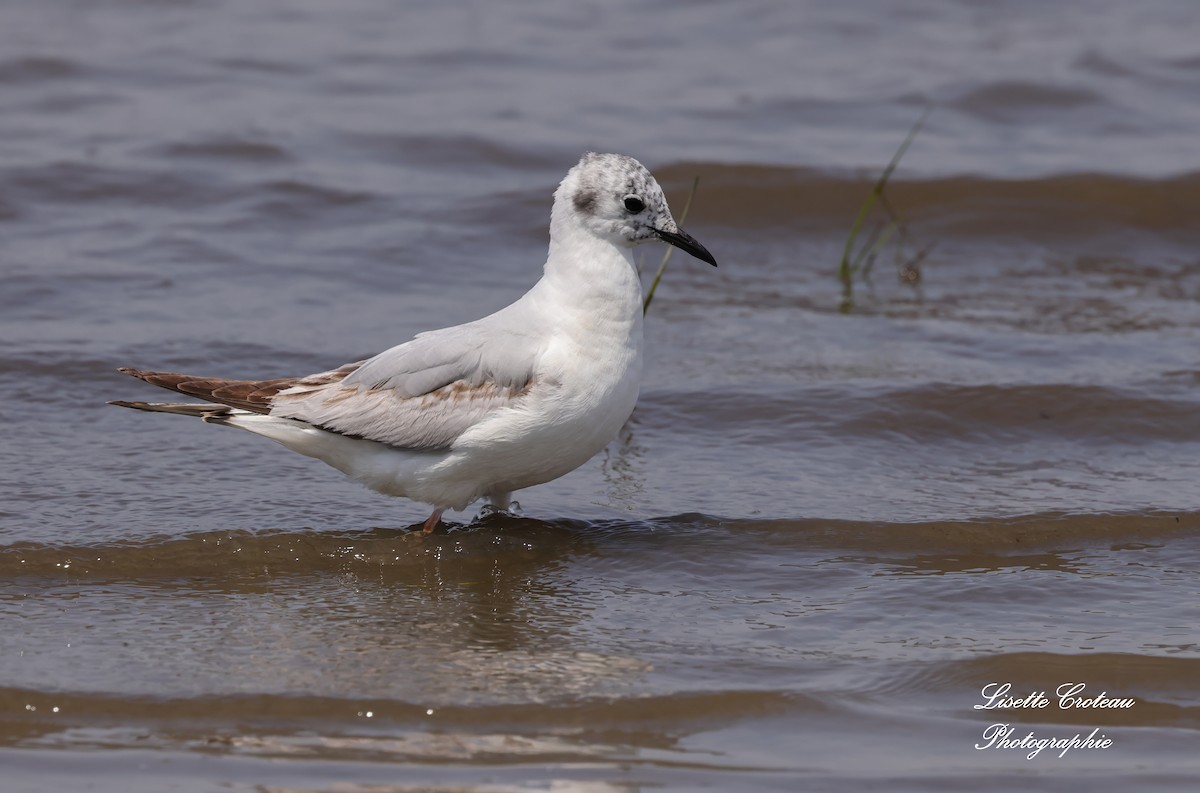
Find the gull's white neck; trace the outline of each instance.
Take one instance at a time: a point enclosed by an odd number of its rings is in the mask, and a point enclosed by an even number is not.
[[[636,346],[640,347],[642,320],[642,292],[631,249],[618,246],[591,233],[572,214],[556,211],[552,215],[550,244],[543,276],[527,296],[542,310],[575,316],[586,327],[580,329],[587,333],[602,331],[627,337],[636,336]]]

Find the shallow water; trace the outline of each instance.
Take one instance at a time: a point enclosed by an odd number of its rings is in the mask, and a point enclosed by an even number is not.
[[[5,790],[695,790],[1191,790],[1200,772],[1193,750],[1200,721],[1200,396],[1200,238],[1195,133],[1200,96],[1200,19],[1189,2],[1153,3],[665,4],[472,6],[115,0],[103,3],[8,3],[0,11],[0,330],[0,785]],[[522,493],[519,517],[452,513],[448,533],[414,538],[422,506],[365,492],[323,466],[237,432],[106,407],[106,399],[153,399],[155,391],[113,371],[124,365],[234,376],[298,375],[358,359],[426,328],[473,319],[512,301],[538,277],[552,189],[583,149],[629,152],[654,169],[678,212],[696,175],[701,183],[686,227],[717,255],[720,269],[674,257],[647,321],[648,366],[640,405],[619,439],[577,473]],[[914,284],[884,255],[847,307],[835,272],[847,230],[878,172],[928,103],[935,107],[887,191],[925,257]],[[1073,682],[1137,702],[1129,709],[977,710],[985,684],[1009,681],[1020,696]],[[995,721],[1053,738],[1104,732],[1112,746],[1066,753],[973,748]]]

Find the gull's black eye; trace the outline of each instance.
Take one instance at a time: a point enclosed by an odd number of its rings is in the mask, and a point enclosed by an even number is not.
[[[642,200],[636,195],[629,195],[624,198],[624,208],[631,213],[635,214],[639,213],[645,209],[645,206]]]

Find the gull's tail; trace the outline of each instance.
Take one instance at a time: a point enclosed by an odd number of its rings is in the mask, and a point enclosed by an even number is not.
[[[222,423],[236,411],[232,408],[224,405],[208,403],[155,403],[131,401],[109,401],[107,404],[151,412],[160,412],[195,417],[211,423]]]
[[[226,378],[202,377],[171,372],[148,371],[121,367],[118,371],[144,381],[192,397],[220,404],[212,406],[214,410],[223,405],[255,413],[269,414],[271,405],[271,400],[278,392],[301,382],[301,378],[282,378],[263,380],[239,380]],[[150,409],[140,406],[147,403],[120,403],[124,406]]]
[[[178,373],[148,371],[121,367],[120,372],[185,395],[210,400],[207,404],[184,403],[163,403],[116,401],[108,402],[113,405],[151,412],[160,412],[195,417],[211,423],[227,424],[237,415],[268,413],[270,408],[270,397],[293,382],[285,379],[250,381],[190,376]]]
[[[318,382],[325,377],[343,378],[352,368],[344,367],[333,372],[304,378],[284,378],[254,381],[194,376],[170,372],[147,371],[121,367],[120,372],[185,395],[212,401],[205,403],[160,403],[136,401],[111,401],[107,404],[150,412],[159,412],[199,418],[205,422],[238,428],[269,438],[302,453],[325,459],[308,448],[315,438],[332,434],[301,420],[269,416],[271,398],[278,392],[298,383],[305,384]]]
[[[112,401],[108,404],[145,411],[167,413],[198,418],[206,422],[241,429],[273,440],[292,450],[321,460],[356,478],[364,455],[394,454],[390,447],[373,441],[328,431],[302,420],[270,415],[271,399],[280,391],[296,385],[315,385],[339,381],[360,365],[350,364],[340,369],[303,378],[285,378],[254,381],[192,376],[179,373],[146,371],[123,367],[120,372],[185,395],[211,401],[207,403],[158,403],[135,401]]]

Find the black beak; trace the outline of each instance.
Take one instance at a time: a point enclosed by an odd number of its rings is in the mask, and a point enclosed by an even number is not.
[[[700,243],[681,229],[676,232],[670,232],[657,229],[653,229],[654,233],[665,242],[691,255],[716,267],[717,262],[710,252]]]

